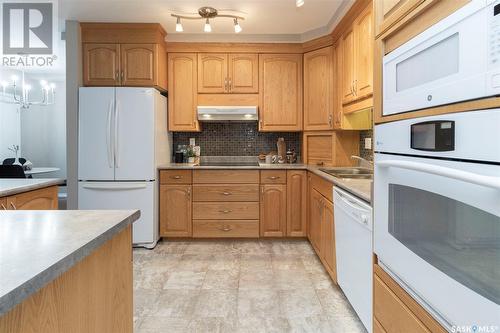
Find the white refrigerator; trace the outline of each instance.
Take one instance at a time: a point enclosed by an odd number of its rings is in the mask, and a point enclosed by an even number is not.
[[[78,177],[79,181],[78,194],[78,209],[141,209],[141,218],[133,224],[133,245],[151,248],[155,246],[159,238],[158,205],[158,165],[169,162],[171,153],[171,136],[167,131],[167,100],[156,89],[150,88],[108,87],[82,87],[79,91],[79,128]]]

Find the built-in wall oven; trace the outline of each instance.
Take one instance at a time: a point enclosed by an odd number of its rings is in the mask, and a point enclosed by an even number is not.
[[[457,332],[464,327],[473,332],[500,332],[500,109],[491,109],[427,117],[382,124],[375,127],[374,233],[374,249],[380,265],[448,330]]]
[[[472,0],[468,4],[386,55],[383,60],[383,116],[388,115],[486,97],[500,94],[500,0]]]

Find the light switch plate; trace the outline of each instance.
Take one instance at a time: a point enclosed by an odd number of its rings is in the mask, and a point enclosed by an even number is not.
[[[365,138],[365,144],[364,142],[365,149],[372,149],[372,138]]]

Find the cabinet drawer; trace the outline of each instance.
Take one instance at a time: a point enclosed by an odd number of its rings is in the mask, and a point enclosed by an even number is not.
[[[193,205],[193,219],[220,219],[227,220],[236,219],[259,219],[259,202],[216,202],[212,203],[206,202],[195,202]]]
[[[193,237],[198,238],[223,237],[259,238],[259,220],[195,220],[193,222]]]
[[[311,187],[315,189],[331,202],[333,202],[333,184],[326,180],[312,173],[310,173],[310,177],[309,179]]]
[[[259,185],[194,185],[193,190],[193,201],[222,201],[226,202],[235,201],[259,201]]]
[[[233,184],[237,183],[244,184],[259,184],[259,170],[193,170],[193,182],[203,184]]]
[[[164,171],[160,171],[160,183],[163,184],[191,184],[192,182],[192,171],[190,170],[162,170]]]
[[[261,184],[286,184],[286,170],[264,170],[266,171],[261,171],[260,178],[260,180]]]
[[[381,326],[388,332],[406,332],[410,333],[415,332],[430,332],[415,315],[377,275],[374,275],[374,316]]]

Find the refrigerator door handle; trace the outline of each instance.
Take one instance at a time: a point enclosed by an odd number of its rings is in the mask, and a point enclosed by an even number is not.
[[[107,144],[107,152],[108,162],[109,168],[113,168],[113,150],[112,146],[113,144],[111,131],[112,133],[111,125],[112,127],[112,114],[114,101],[110,100],[108,108],[107,123],[107,138],[106,136]]]
[[[115,111],[114,128],[114,153],[115,167],[118,168],[120,167],[119,141],[118,136],[119,138],[118,130],[119,132],[119,101],[116,101]]]
[[[112,191],[115,190],[117,191],[124,190],[143,189],[147,187],[146,184],[142,183],[125,183],[109,184],[92,183],[88,184],[84,184],[82,187],[86,189],[103,190],[108,190]]]

